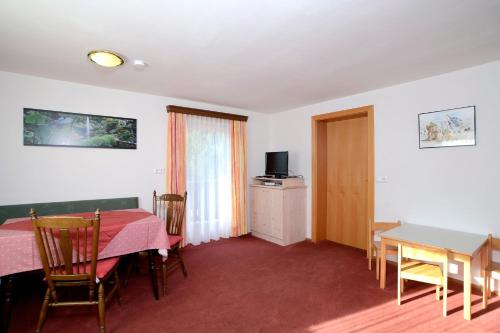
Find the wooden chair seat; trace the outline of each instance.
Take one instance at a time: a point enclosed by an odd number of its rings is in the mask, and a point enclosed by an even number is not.
[[[169,243],[171,247],[177,246],[183,239],[183,237],[178,235],[168,235]]]
[[[411,260],[401,263],[401,278],[411,280],[432,284],[438,285],[442,285],[443,274],[439,265],[425,263],[418,261]]]
[[[97,261],[96,270],[96,277],[100,279],[101,280],[106,279],[110,274],[114,272],[119,263],[120,258],[118,257],[112,257],[114,258],[102,259]],[[91,266],[91,264],[87,264],[87,271],[89,271]]]
[[[100,280],[105,280],[116,268],[119,263],[120,259],[119,257],[112,257],[114,258],[102,259],[97,261],[96,266],[96,277]],[[84,268],[82,264],[78,265],[74,265],[73,268],[75,271],[86,272],[90,272],[91,268],[91,263],[87,263]],[[45,276],[44,280],[45,282],[47,278]]]

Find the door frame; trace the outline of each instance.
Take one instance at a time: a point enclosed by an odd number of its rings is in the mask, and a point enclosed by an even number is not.
[[[311,117],[312,133],[312,235],[312,241],[317,242],[326,239],[326,193],[327,147],[326,136],[327,132],[326,125],[328,122],[345,120],[355,118],[367,117],[367,138],[368,142],[367,157],[367,215],[366,227],[368,231],[366,243],[368,252],[368,238],[371,232],[369,221],[373,221],[374,215],[374,105],[360,107],[317,115]]]

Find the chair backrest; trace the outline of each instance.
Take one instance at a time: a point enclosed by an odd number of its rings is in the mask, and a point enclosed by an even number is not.
[[[371,230],[372,232],[379,231],[386,231],[392,229],[401,225],[401,222],[398,220],[399,221],[381,222],[371,222]]]
[[[492,261],[493,250],[494,251],[500,251],[500,239],[498,238],[494,238],[490,233],[488,236],[487,248],[488,252],[487,256],[488,260],[488,261]]]
[[[98,208],[95,213],[95,218],[91,219],[87,219],[80,217],[57,216],[43,217],[38,218],[34,208],[30,212],[36,241],[40,254],[43,267],[49,287],[52,291],[57,284],[76,285],[89,285],[91,290],[94,290],[96,271],[100,223],[100,212]]]
[[[489,247],[490,245],[491,249],[496,251],[500,251],[500,238],[495,238],[490,234],[489,233],[488,239]]]
[[[156,191],[153,191],[153,214],[166,221],[167,233],[171,235],[181,235],[182,231],[182,227],[184,218],[187,196],[187,192],[185,192],[183,196],[176,194],[164,194],[157,196]]]
[[[371,247],[374,241],[376,231],[381,232],[386,231],[397,227],[401,225],[400,221],[381,222],[375,222],[370,220],[369,223],[369,235],[368,239],[369,243],[368,245],[370,249]]]
[[[415,246],[404,244],[398,244],[398,261],[399,261],[405,258],[408,259],[412,259],[422,261],[437,263],[442,263],[447,269],[448,257],[448,251],[445,249],[441,249],[429,247],[420,246]]]

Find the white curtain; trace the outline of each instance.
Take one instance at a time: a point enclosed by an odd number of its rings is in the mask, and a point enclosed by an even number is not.
[[[186,185],[188,196],[186,213],[186,243],[195,245],[212,240],[229,237],[231,233],[232,202],[231,197],[231,159],[230,136],[230,120],[189,115],[186,118]]]

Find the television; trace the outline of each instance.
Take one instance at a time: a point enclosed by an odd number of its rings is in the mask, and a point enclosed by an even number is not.
[[[273,176],[280,178],[284,178],[288,176],[288,151],[282,151],[280,152],[266,152],[266,161],[265,174]]]

